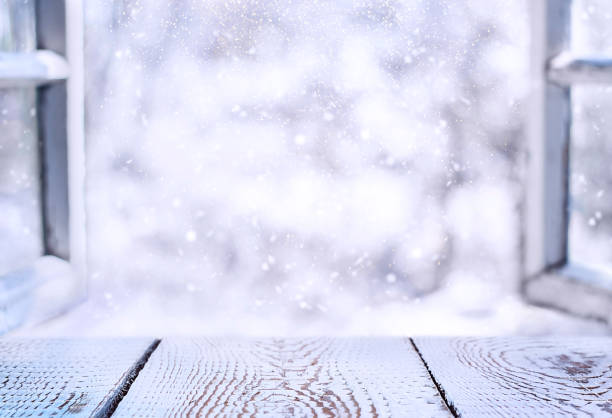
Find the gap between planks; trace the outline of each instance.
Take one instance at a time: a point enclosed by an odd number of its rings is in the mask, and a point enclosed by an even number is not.
[[[104,416],[109,414],[109,406],[121,398],[122,391],[117,388],[127,386],[144,360],[143,356],[151,347],[155,339],[151,338],[42,338],[8,338],[0,339],[0,416],[48,416],[53,415]]]
[[[414,343],[433,377],[444,390],[445,398],[459,416],[507,416],[518,417],[545,416],[612,416],[612,337],[529,337],[447,338],[425,337],[414,338]]]
[[[112,416],[121,401],[127,394],[130,388],[138,376],[140,372],[144,367],[153,353],[157,349],[162,339],[155,339],[145,351],[138,361],[133,365],[108,401],[95,416],[95,418],[107,418]]]
[[[409,340],[413,348],[423,364],[436,388],[445,405],[450,412],[455,418],[460,417],[460,415],[452,403],[448,399],[444,389],[434,376],[429,366],[414,341],[412,337],[410,337]]]

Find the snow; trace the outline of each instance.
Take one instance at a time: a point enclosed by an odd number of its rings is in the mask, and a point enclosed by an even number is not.
[[[135,319],[133,326],[146,328],[167,313],[198,330],[256,333],[332,332],[395,334],[415,329],[414,317],[430,316],[422,325],[441,332],[454,332],[463,312],[480,310],[495,319],[494,309],[477,307],[478,303],[518,307],[519,249],[520,149],[526,88],[527,52],[526,1],[357,1],[323,2],[188,1],[180,3],[128,1],[116,4],[87,0],[88,130],[88,200],[91,268],[94,292],[113,291],[113,309]],[[214,325],[199,323],[206,318],[213,319]],[[106,316],[104,304],[97,315]]]
[[[73,314],[49,325],[46,332],[96,334],[228,333],[248,335],[534,333],[600,329],[522,304],[519,298],[521,181],[528,59],[527,0],[287,1],[122,1],[86,0],[87,124],[87,195],[90,266],[90,300]],[[602,207],[601,223],[609,218]]]

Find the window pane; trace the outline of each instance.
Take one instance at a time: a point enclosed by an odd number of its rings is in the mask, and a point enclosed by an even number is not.
[[[34,88],[2,88],[0,94],[0,274],[29,263],[42,254],[39,171],[36,108],[36,93]],[[0,50],[11,52],[30,51],[35,49],[34,1],[10,0],[0,2]]]
[[[612,174],[612,118],[612,86],[581,86],[573,88],[573,128],[570,155],[571,168],[570,185],[571,194],[570,205],[569,255],[570,259],[595,265],[606,265],[612,268]]]
[[[594,54],[599,55],[608,55],[612,54],[612,44],[609,39],[612,39],[612,3],[608,0],[573,0],[572,11],[572,30],[571,34],[572,42],[572,49],[577,53],[590,55]]]
[[[570,216],[568,252],[570,260],[587,264],[593,267],[612,268],[612,168],[612,124],[610,116],[612,112],[612,87],[605,85],[585,85],[572,87],[573,122],[570,149]],[[606,56],[612,54],[612,3],[607,0],[574,0],[572,26],[572,49],[577,54]]]
[[[36,49],[35,14],[34,0],[3,0],[0,4],[0,51],[9,52],[32,51]]]

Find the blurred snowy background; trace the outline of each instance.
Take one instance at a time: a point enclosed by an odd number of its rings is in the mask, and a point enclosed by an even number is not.
[[[523,131],[528,90],[529,41],[528,0],[406,0],[402,1],[210,0],[86,0],[87,201],[91,299],[57,327],[90,334],[232,333],[265,335],[342,334],[482,334],[592,331],[594,325],[523,304],[518,293],[521,261],[521,213],[525,150]],[[573,170],[572,255],[582,256],[581,248],[597,234],[601,256],[612,262],[612,209],[605,205],[612,178],[608,162],[612,151],[606,114],[612,106],[612,90],[600,87],[595,94],[577,91],[575,160]],[[584,13],[575,14],[576,43],[581,48],[607,46],[611,8],[605,0],[578,1]],[[607,148],[593,165],[593,149],[601,150]]]
[[[333,330],[348,327],[363,333],[382,320],[379,312],[415,303],[442,288],[453,287],[454,303],[474,316],[487,315],[500,296],[516,292],[519,273],[520,152],[529,40],[525,2],[512,0],[448,1],[134,1],[86,1],[88,199],[91,272],[96,292],[119,311],[144,303],[164,313],[197,313],[197,322],[210,317],[215,326],[250,330],[246,315],[268,327]]]
[[[112,317],[137,318],[145,313],[156,326],[207,332],[268,333],[513,332],[533,320],[517,296],[520,273],[520,214],[522,190],[524,105],[528,89],[529,35],[527,2],[514,0],[304,1],[120,1],[86,0],[88,198],[92,293],[107,309],[94,312],[116,326]],[[601,17],[602,1],[582,5],[574,26],[590,27],[596,16],[601,27],[610,21]],[[588,223],[573,220],[573,236],[589,233]],[[581,46],[599,45],[582,32],[575,37]],[[122,327],[143,326],[133,319]],[[578,159],[573,178],[582,174]]]

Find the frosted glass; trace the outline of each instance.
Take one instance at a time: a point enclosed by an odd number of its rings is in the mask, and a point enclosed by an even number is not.
[[[572,30],[571,34],[572,42],[572,48],[575,52],[588,55],[608,55],[612,54],[612,44],[609,39],[612,39],[612,3],[608,0],[573,0],[572,9]]]
[[[569,253],[571,260],[596,265],[612,267],[612,120],[609,116],[612,112],[612,86],[582,86],[573,88],[573,128],[570,155],[571,170],[570,175],[570,210]]]
[[[30,263],[42,253],[40,198],[40,186],[36,108],[36,92],[34,88],[0,88],[0,274]],[[36,48],[34,1],[7,0],[0,2],[0,50],[10,52],[32,51]]]

